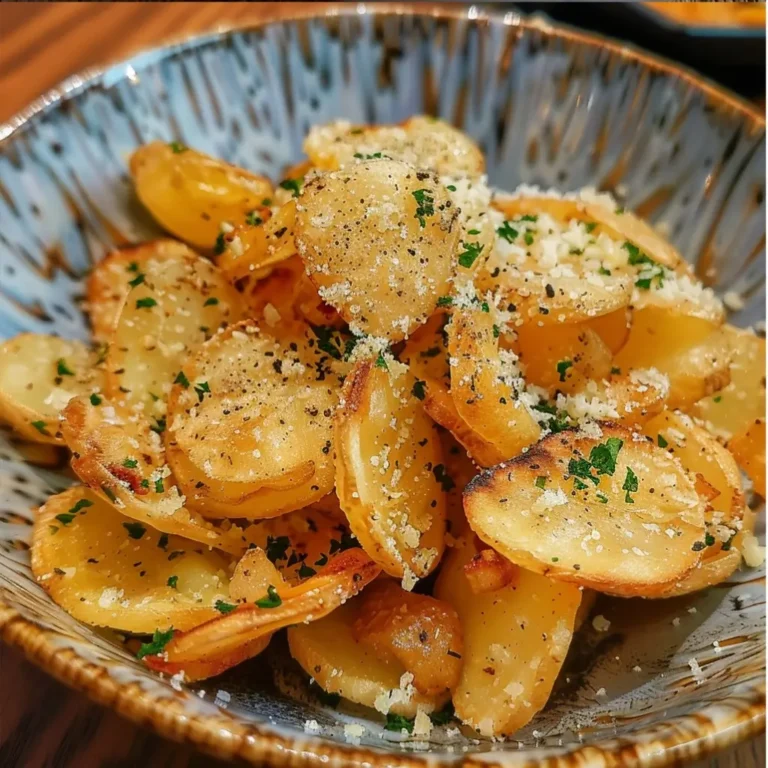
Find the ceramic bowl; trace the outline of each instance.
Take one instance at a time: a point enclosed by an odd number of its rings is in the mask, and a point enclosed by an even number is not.
[[[67,81],[0,129],[0,338],[26,330],[86,338],[88,329],[80,307],[83,273],[113,245],[150,239],[156,232],[134,197],[127,174],[126,158],[136,146],[154,139],[177,140],[274,177],[301,156],[301,139],[312,124],[340,117],[361,122],[397,122],[417,112],[440,115],[469,132],[486,151],[491,183],[509,189],[522,182],[572,189],[591,184],[613,191],[624,203],[662,227],[710,286],[738,292],[745,302],[730,320],[740,325],[762,322],[765,297],[765,123],[752,108],[686,71],[613,42],[512,15],[485,17],[472,8],[412,9],[376,4],[215,33],[146,52],[120,65]],[[578,636],[550,704],[513,741],[493,743],[440,726],[425,744],[386,731],[371,714],[343,706],[337,711],[320,702],[276,641],[267,653],[215,680],[181,690],[144,669],[113,637],[76,622],[49,600],[31,577],[28,548],[32,510],[51,493],[73,483],[67,472],[35,467],[3,436],[0,455],[0,635],[60,679],[172,738],[191,742],[217,754],[283,766],[660,765],[730,744],[764,726],[764,580],[750,570],[707,592],[667,602],[604,600],[598,610],[612,622],[607,633],[588,628]],[[345,724],[364,724],[359,740]]]

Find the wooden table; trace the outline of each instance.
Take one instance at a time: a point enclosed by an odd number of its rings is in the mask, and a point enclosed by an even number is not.
[[[0,123],[67,76],[91,65],[116,61],[139,49],[167,39],[212,29],[219,25],[286,14],[311,3],[175,3],[155,4],[125,3],[47,3],[5,4],[0,6]],[[23,660],[19,653],[0,645],[0,767],[5,768],[100,768],[104,766],[142,766],[146,768],[201,766],[220,768],[224,765],[186,747],[180,747],[127,722],[114,713],[89,702],[83,695],[72,692]],[[765,739],[761,737],[696,765],[700,768],[757,768],[765,765]]]

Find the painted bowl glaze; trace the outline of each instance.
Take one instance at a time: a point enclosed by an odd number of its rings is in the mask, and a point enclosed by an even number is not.
[[[126,63],[70,80],[0,128],[0,338],[26,330],[86,338],[81,277],[111,247],[158,234],[134,197],[127,173],[127,157],[134,148],[153,139],[182,142],[273,177],[301,157],[301,139],[311,125],[339,117],[361,122],[396,122],[416,113],[434,113],[465,129],[486,151],[491,184],[510,189],[522,182],[567,190],[591,184],[614,192],[623,203],[660,225],[710,286],[739,292],[745,304],[730,320],[741,326],[763,322],[765,297],[765,122],[752,108],[688,72],[607,40],[512,15],[486,17],[470,7],[412,8],[375,4],[211,34],[137,55]],[[33,508],[74,480],[66,471],[32,466],[6,437],[0,435],[0,635],[59,678],[135,720],[214,753],[282,766],[663,765],[725,746],[764,728],[765,598],[763,571],[746,571],[708,592],[666,601],[603,599],[596,610],[612,622],[607,633],[588,626],[577,637],[549,705],[512,742],[481,741],[455,729],[436,728],[426,744],[383,730],[381,721],[347,704],[333,710],[318,699],[278,641],[263,655],[216,679],[182,690],[148,672],[112,635],[81,625],[56,606],[32,580],[27,549]],[[364,724],[363,736],[351,738],[344,725]]]

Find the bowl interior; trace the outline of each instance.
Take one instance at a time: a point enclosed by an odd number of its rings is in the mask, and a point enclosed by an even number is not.
[[[765,124],[739,103],[664,65],[580,35],[524,23],[514,14],[488,20],[458,11],[437,17],[358,9],[338,15],[273,23],[260,28],[213,35],[149,52],[78,85],[9,133],[0,146],[0,339],[26,330],[87,339],[87,325],[80,308],[83,274],[112,247],[157,236],[157,230],[137,202],[127,175],[127,157],[136,146],[154,139],[177,140],[274,178],[301,157],[301,140],[311,125],[340,117],[359,122],[397,122],[413,114],[430,113],[449,120],[472,135],[485,150],[491,183],[507,190],[524,183],[569,190],[589,185],[605,189],[662,228],[710,286],[741,295],[744,305],[730,320],[743,327],[763,320],[765,297]],[[147,672],[108,635],[75,622],[49,600],[31,577],[27,552],[32,507],[73,480],[64,472],[32,467],[5,437],[0,438],[0,600],[42,629],[49,643],[74,649],[122,682],[137,681],[152,697],[176,697],[190,713],[209,715],[222,703],[234,718],[294,738],[313,719],[325,738],[345,742],[344,723],[364,722],[363,744],[376,749],[433,750],[447,763],[467,752],[497,751],[514,760],[637,735],[667,737],[671,719],[697,713],[722,729],[726,721],[723,706],[755,701],[764,671],[764,583],[761,572],[746,571],[706,593],[668,601],[603,600],[596,610],[612,622],[606,633],[587,626],[576,639],[556,691],[545,711],[518,735],[519,743],[494,744],[441,726],[428,743],[404,742],[368,714],[344,705],[337,711],[322,704],[277,642],[266,655],[196,688],[204,695],[177,693]]]

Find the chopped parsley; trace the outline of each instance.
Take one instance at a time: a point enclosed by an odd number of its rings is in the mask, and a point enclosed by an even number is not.
[[[138,467],[138,461],[130,458],[126,458],[122,463],[123,467],[131,469]]]
[[[169,143],[168,147],[169,146],[174,154],[181,154],[189,149],[182,143],[178,141],[174,141]]]
[[[342,354],[340,346],[340,338],[335,333],[334,329],[326,326],[322,326],[310,325],[311,328],[317,339],[317,345],[320,350],[326,353],[336,360],[342,360]]]
[[[616,462],[619,452],[623,445],[623,440],[611,436],[605,443],[599,444],[593,447],[590,453],[590,462],[600,475],[604,474],[613,475],[616,468]]]
[[[457,190],[456,186],[454,185],[447,185],[447,189],[452,192],[456,192]]]
[[[361,546],[357,538],[348,532],[344,532],[339,540],[333,539],[330,542],[330,546],[329,553],[332,555],[338,552],[342,552],[348,549],[357,548]]]
[[[524,240],[525,244],[529,246],[533,244],[534,240],[534,236],[532,232],[530,231],[526,231],[524,235]]]
[[[494,324],[493,327],[493,337],[497,340],[500,336],[500,330],[498,326],[499,325]]]
[[[707,532],[705,536],[705,544],[708,548],[709,547],[713,546],[716,542],[716,541],[715,537],[711,534]]]
[[[174,631],[172,626],[166,632],[162,632],[158,629],[155,630],[151,642],[142,644],[137,654],[137,658],[141,659],[148,655],[156,655],[161,653],[173,637]]]
[[[238,607],[234,604],[228,603],[222,600],[217,600],[214,605],[214,608],[221,613],[225,615],[230,613]]]
[[[618,215],[624,214],[625,210],[624,206],[616,208],[615,213]]]
[[[45,422],[41,420],[31,422],[31,426],[33,426],[37,431],[46,436],[50,436],[50,433],[47,431]]]
[[[455,710],[453,704],[449,701],[441,710],[429,714],[430,719],[433,724],[437,726],[444,725],[454,720],[455,718]]]
[[[282,536],[274,537],[268,536],[267,539],[266,554],[268,558],[272,563],[276,563],[278,560],[287,559],[287,551],[290,546],[290,540],[288,536]]]
[[[250,211],[246,216],[245,220],[247,225],[256,226],[263,224],[263,219],[257,215],[256,211]]]
[[[297,572],[298,578],[308,578],[316,575],[316,570],[310,567],[303,562]]]
[[[375,362],[375,367],[385,369],[383,370],[388,370],[388,366],[386,360],[381,352],[380,352]]]
[[[469,268],[473,265],[483,250],[485,246],[478,243],[473,243],[461,242],[465,250],[458,256],[458,262],[462,267]]]
[[[202,382],[195,384],[194,389],[198,397],[198,401],[202,402],[206,393],[210,395],[211,391],[208,382]]]
[[[213,248],[214,254],[219,255],[223,254],[226,248],[225,234],[221,231],[217,236]]]
[[[139,267],[138,263],[134,261],[135,262],[130,262],[128,266],[126,268],[127,271],[132,272],[138,272]]]
[[[57,361],[57,375],[62,376],[66,375],[69,376],[75,376],[74,372],[67,366],[66,361],[62,358]]]
[[[404,717],[390,712],[386,716],[385,730],[399,732],[405,729],[408,733],[412,733],[414,728],[414,719]]]
[[[510,222],[505,220],[501,226],[497,228],[496,232],[498,236],[510,243],[512,243],[518,236],[519,232],[511,226]]]
[[[611,270],[604,268],[606,267],[600,266],[597,272],[601,275],[611,276],[612,273]]]
[[[713,398],[714,403],[720,403],[722,399],[722,395],[718,395]]]
[[[538,215],[535,215],[527,214],[522,216],[518,219],[521,221],[526,221],[535,223],[538,219]]]
[[[665,448],[668,446],[668,442],[663,436],[660,432],[657,437],[658,446],[661,448]]]
[[[157,478],[159,479],[156,479],[154,484],[156,493],[162,493],[164,492],[164,488],[163,479],[161,478]]]
[[[180,371],[177,375],[174,380],[174,384],[179,384],[186,389],[189,387],[189,381],[183,371]]]
[[[102,402],[102,398],[96,393],[92,393],[89,398],[90,402],[93,406],[97,406],[101,404]]]
[[[211,306],[214,306],[219,304],[219,299],[215,297],[210,297],[205,300],[203,307]]]
[[[268,609],[277,607],[282,604],[282,600],[277,592],[276,588],[272,585],[268,585],[267,594],[264,598],[259,599],[255,603],[257,607]]]
[[[303,183],[303,177],[296,179],[286,179],[280,182],[279,186],[283,189],[291,192],[293,197],[299,197]]]
[[[136,301],[136,308],[150,308],[158,305],[155,299],[151,297],[144,297]]]
[[[426,382],[422,380],[417,379],[414,384],[412,388],[412,392],[413,396],[420,400],[424,400],[426,396]]]
[[[317,566],[321,567],[325,566],[328,562],[328,558],[329,559],[327,554],[323,553],[319,559],[313,563]]]
[[[437,307],[443,307],[452,306],[453,302],[453,296],[444,296],[438,298],[437,303]]]
[[[432,192],[427,189],[420,189],[412,192],[412,195],[415,199],[417,203],[417,208],[414,215],[418,220],[421,228],[425,228],[426,224],[425,217],[434,215],[434,198]]]
[[[619,367],[614,367],[616,366],[612,367],[610,371],[611,375],[620,375],[621,373],[621,368]]]
[[[632,469],[628,467],[626,477],[622,486],[622,489],[626,491],[625,496],[625,503],[634,503],[634,501],[631,497],[630,493],[637,492],[639,485],[638,479]]]
[[[545,489],[547,480],[547,476],[538,476],[536,479],[535,483],[536,487],[540,488],[541,489]]]
[[[174,589],[177,589],[178,576],[177,575],[173,575],[168,578],[167,582],[167,586],[168,586]]]
[[[598,226],[597,222],[589,222],[585,223],[585,229],[588,234],[592,233],[596,228]]]
[[[123,526],[127,531],[130,538],[138,540],[141,539],[146,532],[145,526],[138,522],[124,522]]]
[[[556,366],[557,373],[558,373],[560,382],[566,382],[566,371],[573,366],[573,362],[567,359],[558,362]]]
[[[139,273],[136,277],[128,282],[129,286],[135,287],[145,282],[145,276],[143,273]]]
[[[158,434],[162,434],[166,428],[166,421],[164,417],[159,419],[155,419],[155,424],[150,425],[150,429]]]

